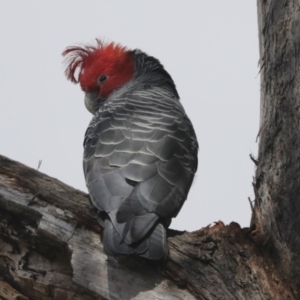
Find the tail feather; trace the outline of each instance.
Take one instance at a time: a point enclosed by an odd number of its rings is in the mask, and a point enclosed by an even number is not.
[[[122,223],[118,223],[116,219],[116,212],[115,210],[109,213],[109,215],[110,219],[113,224],[115,229],[126,243],[128,244],[132,244],[137,242],[145,236],[158,220],[158,216],[156,214],[152,213],[148,213],[141,216],[135,216],[126,222]]]
[[[106,219],[105,223],[104,236],[103,240],[104,250],[107,255],[124,254],[124,255],[137,254],[145,253],[147,251],[148,247],[148,240],[146,239],[144,240],[140,243],[133,246],[126,244],[115,229],[112,223],[109,219]]]
[[[142,256],[148,259],[155,260],[166,259],[168,256],[168,248],[167,241],[166,230],[163,225],[159,223],[155,228],[148,239],[149,241],[149,246],[146,252],[141,255]]]
[[[146,236],[139,241],[131,244],[127,244],[122,238],[115,228],[113,224],[108,217],[105,221],[105,225],[103,241],[104,249],[105,253],[108,255],[122,254],[127,255],[134,254],[150,259],[155,260],[166,259],[168,255],[168,249],[166,237],[166,231],[163,225],[159,223]]]

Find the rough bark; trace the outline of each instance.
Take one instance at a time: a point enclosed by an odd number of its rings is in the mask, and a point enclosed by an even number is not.
[[[272,254],[272,258],[285,281],[290,283],[291,289],[296,298],[300,299],[300,258],[299,254],[300,244],[300,180],[300,136],[299,132],[300,116],[300,62],[299,58],[300,52],[300,1],[264,0],[258,2],[258,12],[260,47],[261,81],[261,108],[260,141],[258,159],[258,163],[254,185],[256,194],[256,200],[254,214],[252,221],[252,227],[255,231],[252,236],[256,241],[268,248]]]
[[[299,54],[300,46],[300,16],[299,3],[295,1],[269,0],[258,0],[258,12],[261,61],[261,119],[259,152],[254,186],[256,199],[250,228],[241,229],[238,224],[232,223],[226,226],[221,222],[194,232],[179,232],[171,230],[167,233],[171,257],[165,262],[152,262],[134,257],[105,257],[101,243],[102,229],[91,215],[89,199],[87,195],[39,172],[0,155],[0,299],[209,299],[299,299],[300,278],[300,229],[300,195],[299,173],[300,169],[300,137],[298,133],[300,116],[299,82],[300,78]]]
[[[226,226],[221,222],[191,233],[183,232],[169,231],[169,239],[170,257],[166,263],[159,262],[155,263],[133,257],[107,258],[103,251],[101,240],[102,229],[90,215],[88,196],[44,174],[0,155],[0,298],[5,299],[175,299],[294,299],[283,282],[268,254],[264,249],[256,246],[252,241],[249,228],[242,229],[235,223]]]

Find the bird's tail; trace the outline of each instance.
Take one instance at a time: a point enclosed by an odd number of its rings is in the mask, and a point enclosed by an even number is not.
[[[128,255],[133,254],[153,260],[162,260],[167,258],[168,254],[168,249],[166,231],[165,227],[160,223],[155,223],[153,227],[149,231],[142,239],[137,241],[130,244],[125,242],[124,240],[118,232],[108,216],[105,221],[104,237],[103,240],[104,250],[107,255],[123,254]]]

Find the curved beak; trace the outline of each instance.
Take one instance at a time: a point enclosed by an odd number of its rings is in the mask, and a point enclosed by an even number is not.
[[[93,114],[95,113],[96,101],[96,100],[98,97],[98,92],[87,92],[86,91],[84,100],[87,110]]]

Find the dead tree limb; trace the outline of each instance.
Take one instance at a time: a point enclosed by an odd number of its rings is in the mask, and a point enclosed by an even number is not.
[[[288,298],[287,288],[265,252],[253,243],[248,228],[242,229],[235,223],[226,226],[221,222],[192,233],[169,231],[170,259],[164,263],[155,263],[133,257],[107,258],[102,249],[101,238],[102,231],[100,226],[89,214],[89,196],[44,174],[0,155],[0,297],[6,299],[179,299],[282,299],[278,295]]]

